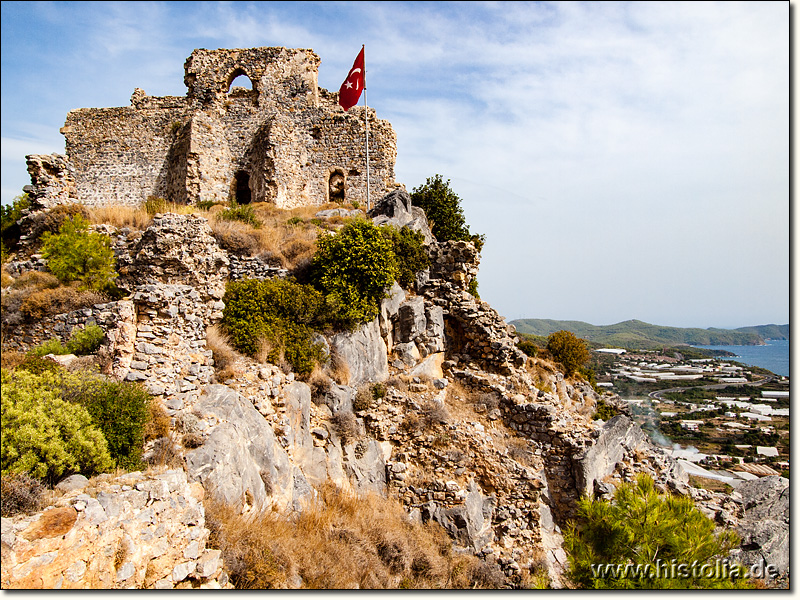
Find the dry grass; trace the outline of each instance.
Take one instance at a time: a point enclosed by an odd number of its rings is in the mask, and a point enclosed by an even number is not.
[[[143,207],[119,206],[105,206],[103,207],[94,207],[89,209],[89,222],[93,224],[107,224],[119,228],[123,228],[127,227],[134,230],[143,231],[151,224],[152,218]]]
[[[341,385],[348,385],[350,378],[350,373],[348,365],[338,353],[332,349],[329,365],[327,369],[327,374],[337,383]]]
[[[327,486],[320,490],[319,499],[291,518],[274,512],[243,516],[230,507],[217,503],[208,495],[206,502],[206,524],[213,530],[209,546],[220,548],[232,582],[238,589],[268,589],[293,588],[316,589],[468,588],[484,584],[477,559],[471,556],[454,555],[450,541],[443,529],[435,524],[410,523],[399,503],[374,495],[360,496]]]
[[[155,213],[197,214],[208,219],[214,235],[220,245],[230,252],[242,256],[259,255],[279,266],[292,270],[301,269],[308,265],[316,250],[316,239],[321,232],[339,228],[346,221],[338,217],[322,221],[313,215],[322,210],[340,207],[334,203],[317,206],[306,206],[293,209],[280,209],[269,203],[254,203],[250,205],[261,224],[259,228],[237,221],[229,221],[222,218],[221,213],[228,207],[216,204],[206,211],[195,206],[171,203],[159,198],[151,197],[139,207],[123,206],[114,206],[86,209],[82,207],[75,208],[88,213],[88,221],[93,224],[107,224],[120,228],[127,227],[141,231],[148,227]],[[48,222],[38,228],[54,227]]]
[[[331,417],[331,423],[338,436],[341,440],[343,445],[361,438],[361,432],[359,424],[354,413],[347,411],[341,411]]]
[[[76,287],[62,286],[57,278],[49,273],[37,271],[28,271],[16,278],[2,294],[2,322],[7,325],[15,326],[26,320],[39,320],[48,316],[72,311],[108,301],[106,296],[98,292],[87,290],[80,290]]]
[[[150,417],[145,426],[144,433],[144,441],[146,442],[168,436],[171,429],[171,420],[169,416],[166,412],[161,402],[157,399],[153,399],[149,404],[149,409]]]
[[[80,290],[76,288],[67,286],[63,286],[56,288],[48,288],[27,294],[20,304],[19,309],[23,316],[31,321],[38,320],[48,316],[65,313],[103,303],[108,302],[108,297],[101,293],[91,290]]]
[[[529,441],[523,438],[516,436],[511,436],[506,445],[508,456],[520,464],[528,467],[532,467],[536,466],[535,459],[535,455]]]
[[[0,511],[5,518],[21,514],[29,514],[41,510],[45,505],[45,486],[38,480],[25,473],[11,473],[0,477]]]
[[[4,264],[0,273],[0,287],[6,288],[12,285],[15,281],[13,277],[6,271],[5,265]]]
[[[291,270],[303,269],[309,263],[316,250],[316,240],[320,232],[336,227],[335,220],[323,222],[313,216],[321,210],[339,207],[335,203],[318,206],[306,206],[293,209],[280,209],[269,203],[255,203],[251,205],[262,226],[257,229],[244,223],[225,221],[219,216],[224,207],[212,207],[208,214],[209,221],[215,236],[223,247],[245,256],[259,255],[275,264]]]
[[[207,346],[212,352],[215,367],[218,373],[231,371],[235,363],[241,356],[231,345],[229,335],[218,325],[213,325],[207,328],[206,335],[206,340]]]
[[[25,362],[27,355],[21,352],[8,350],[10,351],[3,351],[0,355],[0,368],[9,370],[14,369]]]
[[[306,382],[311,389],[312,400],[316,403],[320,403],[324,396],[330,388],[331,378],[317,365],[309,375]]]
[[[458,381],[452,381],[446,389],[447,393],[445,399],[445,403],[450,414],[457,420],[480,420],[482,414],[484,417],[486,413],[477,413],[476,407],[484,393],[466,386]]]

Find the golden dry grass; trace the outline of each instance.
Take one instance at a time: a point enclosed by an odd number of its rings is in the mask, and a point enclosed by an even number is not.
[[[254,203],[250,205],[261,224],[259,228],[237,221],[229,221],[221,218],[221,213],[228,208],[224,205],[214,205],[207,211],[191,205],[177,204],[155,198],[151,198],[140,206],[108,206],[88,209],[89,221],[93,224],[106,224],[119,228],[127,227],[141,232],[151,224],[153,215],[157,213],[197,214],[206,218],[221,246],[234,253],[244,256],[259,255],[285,268],[292,270],[306,266],[316,252],[316,240],[320,232],[340,227],[346,221],[339,217],[323,221],[315,218],[315,214],[321,210],[340,207],[334,203],[316,206],[307,206],[290,209],[280,209],[269,203]]]
[[[229,336],[220,326],[215,324],[207,328],[206,333],[206,339],[207,347],[211,350],[216,370],[219,371],[230,369],[241,355],[232,347]]]
[[[142,231],[148,227],[152,220],[152,216],[148,214],[143,207],[119,206],[108,206],[104,207],[93,207],[88,210],[90,223],[95,224],[105,224],[120,228],[127,227],[136,230]]]
[[[215,236],[222,244],[241,245],[240,251],[246,251],[248,255],[260,255],[289,270],[300,268],[308,264],[316,250],[316,240],[321,232],[335,227],[341,223],[341,219],[321,221],[314,216],[318,211],[339,207],[333,203],[317,206],[307,206],[290,209],[280,209],[269,203],[255,203],[250,205],[262,225],[257,229],[243,223],[227,221],[219,216],[225,207],[219,206],[212,207],[208,214],[209,221]]]
[[[486,583],[480,576],[479,561],[471,556],[453,554],[451,542],[442,528],[432,523],[424,525],[411,522],[398,502],[373,495],[357,496],[329,485],[321,488],[318,499],[292,518],[275,512],[266,512],[256,515],[244,515],[207,497],[206,502],[206,522],[213,532],[209,546],[220,548],[232,582],[239,589],[279,589],[284,588],[329,589],[467,588]]]
[[[333,351],[332,350],[329,364],[326,370],[327,374],[338,384],[343,385],[348,385],[351,376],[348,365],[337,352]]]
[[[4,265],[0,274],[0,287],[4,288],[8,287],[14,283],[14,279],[6,270]]]

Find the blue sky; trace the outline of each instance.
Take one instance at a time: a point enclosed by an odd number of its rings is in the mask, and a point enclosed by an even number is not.
[[[789,322],[789,4],[785,2],[704,3],[662,2],[623,3],[433,2],[2,2],[2,201],[7,204],[28,183],[24,155],[63,151],[62,127],[69,109],[127,105],[136,86],[153,95],[184,95],[183,64],[193,49],[274,46],[312,48],[321,58],[319,84],[337,91],[361,45],[365,43],[369,105],[391,122],[398,136],[396,179],[410,190],[440,172],[460,196],[472,231],[487,234],[479,278],[481,295],[508,319],[531,317],[582,320],[600,325],[633,318],[667,326],[729,327]]]

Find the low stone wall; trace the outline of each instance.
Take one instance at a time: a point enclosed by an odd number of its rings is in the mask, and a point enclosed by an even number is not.
[[[249,279],[260,279],[283,278],[288,275],[288,270],[281,267],[277,267],[270,264],[259,257],[240,257],[234,254],[229,254],[229,258],[230,262],[229,267],[230,274],[229,276],[231,280]]]
[[[37,322],[15,328],[15,335],[4,341],[4,350],[13,350],[25,352],[55,337],[63,344],[69,339],[73,331],[91,325],[98,325],[105,333],[105,340],[100,350],[101,354],[110,358],[109,372],[122,376],[127,371],[133,350],[136,323],[134,304],[129,299],[103,304],[45,318]]]

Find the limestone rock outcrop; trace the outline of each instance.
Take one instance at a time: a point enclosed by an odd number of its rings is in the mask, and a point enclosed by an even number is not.
[[[278,441],[271,426],[254,407],[251,402],[226,386],[210,385],[205,388],[192,410],[202,422],[203,443],[200,447],[187,451],[185,456],[186,468],[190,478],[200,481],[220,500],[245,509],[264,509],[275,505],[281,508],[298,506],[310,490],[301,472],[292,464],[286,451]]]
[[[423,234],[425,245],[436,241],[431,232],[427,217],[423,209],[413,205],[410,195],[404,189],[396,189],[383,197],[367,214],[377,226],[390,225],[399,230],[403,227],[408,227]]]
[[[788,574],[789,566],[789,547],[790,537],[789,518],[790,514],[789,487],[789,480],[779,476],[768,476],[741,484],[736,490],[742,497],[744,516],[740,521],[738,530],[741,537],[741,552],[736,558],[746,565],[755,565],[762,562],[767,565],[774,565],[782,575]]]
[[[92,486],[73,486],[51,506],[36,514],[2,519],[2,588],[7,589],[75,589],[94,588],[119,589],[147,587],[161,589],[201,587],[215,589],[228,586],[220,551],[206,548],[210,531],[205,527],[204,490],[198,483],[190,483],[182,468],[149,475],[138,472],[115,477],[108,475],[98,477]]]
[[[363,325],[352,332],[340,333],[333,335],[330,342],[332,351],[337,353],[340,358],[347,366],[349,373],[348,385],[356,387],[364,383],[385,381],[389,375],[387,359],[387,348],[380,331],[379,319],[377,318],[372,321]]]

